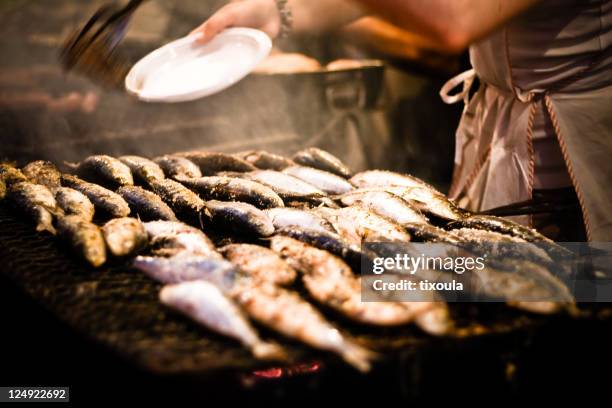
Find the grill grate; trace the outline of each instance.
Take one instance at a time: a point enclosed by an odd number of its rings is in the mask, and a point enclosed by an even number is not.
[[[224,370],[243,372],[263,367],[262,362],[255,359],[236,342],[210,332],[162,306],[156,299],[161,286],[141,273],[132,269],[124,262],[113,261],[96,270],[72,258],[54,237],[39,234],[26,222],[15,217],[12,211],[0,204],[0,260],[3,264],[2,272],[57,317],[88,337],[148,371],[165,374],[209,373]],[[485,333],[490,337],[503,339],[512,333],[521,337],[534,330],[546,321],[564,317],[539,317],[526,315],[498,304],[488,304],[483,306],[452,304],[452,312],[463,333],[460,339],[454,338],[436,339],[423,334],[414,327],[375,330],[350,324],[332,315],[327,315],[331,320],[368,347],[385,352],[388,361],[393,361],[399,352],[414,353],[425,347],[438,346],[458,348],[467,347],[466,343],[481,344]],[[283,340],[293,361],[299,361],[321,355],[294,342]],[[328,355],[327,364],[339,362],[335,356]]]

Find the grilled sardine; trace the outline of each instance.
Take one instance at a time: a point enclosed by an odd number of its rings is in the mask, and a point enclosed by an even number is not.
[[[237,233],[244,233],[251,234],[257,237],[264,237],[272,235],[275,229],[269,217],[261,210],[250,204],[238,202],[226,202],[214,200],[205,202],[206,214],[211,223],[216,226],[222,228],[228,228]]]
[[[282,359],[284,354],[281,348],[274,344],[265,342],[260,339],[256,331],[247,320],[240,309],[217,288],[213,285],[204,281],[194,281],[165,286],[160,293],[160,301],[164,304],[183,313],[212,331],[234,338],[250,349],[254,356],[261,359]]]
[[[17,182],[10,186],[7,193],[7,200],[12,204],[14,208],[33,220],[36,224],[36,231],[47,231],[53,234],[57,233],[53,225],[53,215],[59,216],[63,213],[57,206],[53,193],[45,186],[28,182]]]
[[[168,178],[186,177],[187,178],[196,178],[203,177],[199,167],[194,163],[186,158],[173,155],[165,155],[154,159],[154,163],[158,164]]]
[[[154,162],[146,158],[133,155],[128,155],[117,158],[129,168],[135,181],[141,184],[148,186],[153,181],[162,181],[165,177],[163,170]]]
[[[222,254],[242,271],[258,282],[268,282],[277,285],[286,285],[292,283],[296,277],[296,271],[280,258],[278,254],[271,250],[261,246],[249,244],[231,244],[218,249]]]
[[[221,176],[209,176],[211,177],[189,178],[177,177],[177,180],[198,194],[202,198],[206,200],[236,201],[249,203],[261,209],[280,207],[284,206],[282,199],[270,188],[262,184],[246,179]]]
[[[50,188],[59,187],[60,185],[61,173],[55,165],[48,161],[39,160],[29,163],[23,167],[22,171],[25,176],[34,183],[44,185]]]
[[[311,167],[332,173],[345,178],[351,177],[351,171],[342,161],[330,153],[320,149],[312,147],[297,152],[292,158],[298,164]]]
[[[76,190],[84,194],[93,204],[97,212],[103,213],[115,218],[124,217],[130,215],[130,209],[128,203],[119,195],[110,190],[96,184],[87,182],[75,176],[63,174],[61,180],[63,185]]]
[[[75,171],[78,176],[88,181],[104,185],[110,188],[114,188],[125,185],[133,185],[134,183],[130,168],[117,159],[107,155],[93,155],[88,157],[84,160],[77,164],[65,163]]]
[[[92,221],[95,213],[95,208],[91,201],[81,192],[68,187],[58,187],[53,189],[57,205],[67,215],[75,215],[80,217],[87,221]]]
[[[58,218],[57,223],[58,235],[70,245],[72,250],[94,267],[100,267],[106,260],[106,251],[104,238],[100,228],[94,224],[77,215],[71,215]]]
[[[135,254],[146,246],[148,242],[148,237],[144,227],[140,221],[134,218],[125,217],[111,220],[105,224],[102,228],[103,235],[108,249],[111,254],[117,257],[122,257]]]
[[[123,186],[118,189],[117,192],[129,205],[133,214],[145,221],[163,220],[170,221],[177,221],[176,216],[172,210],[160,197],[153,193],[138,186]]]

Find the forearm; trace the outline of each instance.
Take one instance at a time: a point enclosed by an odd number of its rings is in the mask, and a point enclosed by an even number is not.
[[[293,17],[293,32],[298,33],[318,33],[338,29],[345,25],[357,20],[365,15],[363,7],[354,1],[346,0],[289,0],[288,6],[291,10]]]
[[[540,0],[399,0],[353,0],[373,13],[381,16],[399,26],[420,34],[441,45],[450,52],[460,52],[472,43],[487,35],[517,15],[541,1]]]

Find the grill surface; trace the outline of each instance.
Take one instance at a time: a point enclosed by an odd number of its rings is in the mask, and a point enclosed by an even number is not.
[[[0,205],[0,260],[3,264],[2,272],[57,317],[78,331],[147,371],[166,374],[209,374],[225,370],[240,372],[262,367],[262,363],[256,360],[237,343],[208,331],[162,306],[156,297],[161,286],[123,262],[115,261],[95,270],[74,259],[54,237],[37,234],[31,225],[15,216],[6,206]],[[366,346],[382,351],[385,357],[379,366],[385,366],[385,362],[397,362],[397,356],[433,348],[464,350],[487,343],[487,347],[500,348],[495,355],[521,342],[543,324],[569,320],[562,316],[543,317],[526,315],[499,304],[473,305],[452,304],[452,312],[464,335],[453,338],[436,339],[425,335],[413,327],[394,329],[375,330],[351,325],[328,313],[328,317]],[[322,358],[330,365],[341,364],[334,356],[318,354],[298,344],[280,339],[288,348],[289,354],[296,361],[312,358]]]

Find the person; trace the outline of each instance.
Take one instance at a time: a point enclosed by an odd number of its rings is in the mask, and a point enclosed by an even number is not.
[[[464,100],[466,106],[456,134],[455,168],[449,196],[470,210],[479,211],[540,197],[553,201],[558,194],[565,196],[569,190],[576,196],[586,237],[594,242],[612,240],[612,99],[612,0],[319,0],[247,0],[227,4],[193,31],[201,34],[199,41],[207,42],[226,27],[239,26],[258,28],[273,38],[290,32],[305,33],[333,30],[369,15],[379,16],[398,26],[417,33],[439,49],[457,53],[469,48],[473,69],[451,80],[440,92],[448,103]],[[452,88],[463,84],[463,91],[450,96]],[[476,93],[471,89],[476,77],[481,84]],[[523,223],[533,222],[533,217],[520,217]],[[564,238],[571,239],[581,235],[568,233]]]

